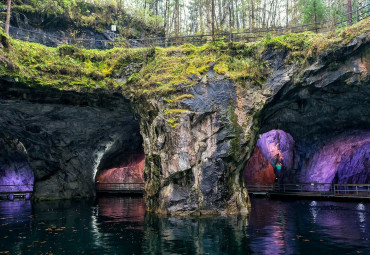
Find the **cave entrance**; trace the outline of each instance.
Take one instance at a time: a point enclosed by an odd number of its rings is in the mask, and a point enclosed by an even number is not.
[[[34,174],[30,166],[28,161],[27,152],[25,148],[21,142],[17,140],[4,138],[0,138],[0,199],[6,199],[13,200],[19,198],[31,199],[30,198],[33,191],[34,179]]]
[[[274,189],[277,192],[294,192],[317,191],[326,191],[330,195],[346,194],[351,195],[363,195],[370,198],[370,131],[350,130],[323,140],[314,142],[310,144],[299,141],[295,141],[290,134],[282,130],[272,130],[260,135],[253,153],[247,163],[243,173],[244,181],[249,191],[264,190]]]
[[[102,159],[95,177],[95,187],[97,193],[106,194],[118,194],[141,195],[143,194],[144,184],[144,178],[145,154],[141,143],[133,144],[123,146],[110,153],[108,152]]]
[[[272,130],[259,136],[257,144],[251,157],[248,161],[243,174],[244,180],[247,186],[256,185],[271,185],[277,183],[283,183],[289,176],[289,172],[293,167],[294,147],[295,143],[291,135],[281,130]]]

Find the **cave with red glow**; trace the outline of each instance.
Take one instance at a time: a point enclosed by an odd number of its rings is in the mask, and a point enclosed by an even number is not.
[[[144,177],[143,173],[145,162],[145,156],[144,151],[142,145],[142,140],[141,136],[137,135],[135,140],[131,143],[123,143],[116,146],[106,153],[102,158],[99,165],[95,178],[95,183],[144,183]]]

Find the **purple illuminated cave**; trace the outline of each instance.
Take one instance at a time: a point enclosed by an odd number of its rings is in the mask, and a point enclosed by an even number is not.
[[[272,130],[261,135],[257,142],[256,147],[251,157],[247,163],[243,176],[246,183],[273,183],[272,178],[277,178],[276,181],[280,183],[319,183],[360,184],[366,184],[370,183],[370,132],[356,130],[344,132],[339,135],[333,136],[311,144],[303,143],[299,141],[295,142],[291,135],[281,130]],[[330,185],[324,187],[329,190]],[[281,164],[281,171],[278,167],[276,167]]]
[[[15,140],[7,139],[0,139],[0,192],[32,191],[34,182],[34,176],[33,172],[28,163],[27,154],[21,142]]]
[[[326,141],[319,148],[319,149],[307,154],[301,169],[300,182],[305,183],[331,183],[335,182],[346,183],[350,183],[347,181],[357,181],[364,180],[368,174],[369,165],[368,162],[370,138],[370,132],[353,131],[351,132],[347,132]],[[336,178],[337,172],[339,177]]]
[[[291,135],[281,130],[272,130],[261,135],[257,142],[257,145],[252,156],[248,162],[243,174],[246,183],[275,183],[275,177],[277,177],[279,182],[281,182],[289,177],[289,173],[293,166],[294,152],[294,147],[295,143]]]
[[[272,165],[275,165],[280,162],[282,165],[282,169],[291,169],[293,165],[293,159],[294,141],[291,135],[281,130],[272,130],[264,134],[257,140],[257,145],[260,149],[267,160],[271,162]]]
[[[370,143],[363,146],[356,150],[353,154],[348,157],[339,165],[335,181],[340,184],[346,184],[350,183],[357,184],[366,184],[370,183]]]

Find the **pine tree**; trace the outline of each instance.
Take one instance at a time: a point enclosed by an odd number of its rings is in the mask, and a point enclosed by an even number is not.
[[[312,23],[316,23],[322,21],[326,18],[326,7],[323,0],[301,0],[300,5],[301,3],[301,9],[303,16],[303,20],[301,21],[305,24]]]

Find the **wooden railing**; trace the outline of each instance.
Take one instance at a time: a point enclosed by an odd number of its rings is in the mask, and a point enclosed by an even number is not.
[[[246,187],[249,193],[305,193],[316,193],[319,195],[344,196],[345,197],[370,197],[370,184],[343,184],[321,183],[307,183],[285,184],[269,184],[247,183]]]
[[[21,185],[0,185],[0,193],[20,193],[33,192],[33,184],[25,184]]]
[[[268,36],[276,36],[288,33],[298,33],[306,31],[326,32],[334,27],[338,28],[350,25],[348,18],[349,14],[353,15],[352,23],[358,22],[366,18],[370,17],[370,3],[369,3],[349,13],[347,13],[335,19],[296,26],[286,27],[278,27],[251,31],[234,33],[219,33],[212,36],[211,34],[195,35],[168,37],[144,38],[120,40],[106,40],[79,38],[60,37],[46,34],[45,32],[24,29],[10,26],[10,32],[12,36],[18,39],[33,42],[40,42],[48,46],[56,46],[66,44],[80,46],[89,49],[97,48],[102,49],[108,49],[119,46],[124,47],[141,48],[158,46],[159,47],[167,47],[190,43],[194,45],[202,45],[212,40],[215,41],[234,41],[232,42],[244,41],[251,42]]]
[[[370,198],[370,184],[334,184],[333,189],[335,195],[338,196],[349,196],[347,195],[354,196],[369,196]]]
[[[142,193],[144,189],[144,183],[102,183],[96,182],[95,184],[95,188],[97,192],[101,192],[118,193]]]

